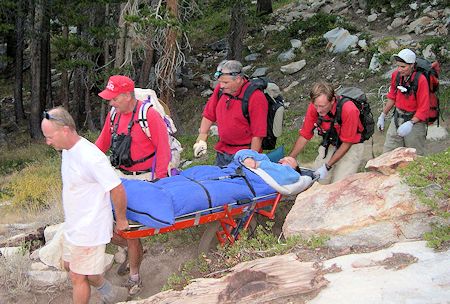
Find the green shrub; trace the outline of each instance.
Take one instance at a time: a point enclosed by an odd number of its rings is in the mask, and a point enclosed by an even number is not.
[[[195,259],[187,261],[181,268],[180,273],[174,273],[169,276],[167,283],[163,286],[161,291],[169,290],[170,289],[181,290],[184,286],[188,285],[193,278],[203,276],[209,273],[210,271],[207,261],[205,256],[202,255]]]
[[[6,186],[6,188],[11,197],[11,208],[17,208],[23,210],[40,210],[48,208],[51,202],[60,197],[61,189],[60,164],[60,158],[49,158],[41,163],[28,165],[26,168],[14,175]]]
[[[304,39],[314,36],[320,36],[329,31],[337,27],[341,27],[346,29],[350,32],[357,32],[357,29],[351,24],[347,22],[340,16],[320,12],[305,20],[296,20],[289,26],[288,31],[290,37],[298,37],[299,35]]]
[[[55,155],[54,150],[45,145],[41,144],[18,144],[13,147],[0,147],[0,175],[5,175],[22,170],[24,168],[29,164],[35,162],[39,162],[47,158],[51,155]]]
[[[450,195],[450,180],[449,176],[450,160],[450,147],[443,152],[419,158],[415,162],[411,162],[408,166],[400,170],[400,172],[407,184],[411,187],[412,191],[419,199],[421,203],[431,208],[434,214],[446,220],[450,217],[449,207]],[[428,246],[435,248],[440,247],[442,243],[448,241],[449,237],[449,233],[450,225],[445,225],[437,224],[432,226],[432,231],[424,235],[424,238],[428,240]]]
[[[432,225],[432,230],[429,232],[424,233],[423,237],[427,241],[427,245],[432,248],[437,249],[442,249],[449,245],[450,243],[450,225],[437,224],[435,223],[433,224]]]

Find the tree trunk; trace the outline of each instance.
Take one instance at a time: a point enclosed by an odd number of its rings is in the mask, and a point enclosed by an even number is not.
[[[111,44],[109,39],[105,39],[103,42],[103,55],[105,64],[108,64],[110,60],[110,55],[109,51],[110,45]],[[108,104],[108,103],[102,100],[101,104],[99,122],[100,120],[100,124],[101,128],[104,125],[105,121]],[[106,22],[110,12],[110,8],[109,4],[105,4],[105,12],[103,20],[104,20],[104,24],[108,23]],[[100,88],[103,90],[104,86]]]
[[[41,96],[43,96],[43,91],[41,78],[43,74],[42,71],[42,62],[41,58],[42,54],[41,50],[42,46],[42,40],[39,33],[42,33],[44,17],[44,4],[45,0],[36,0],[32,19],[33,23],[33,33],[31,37],[31,75],[33,75],[31,82],[31,100],[30,123],[30,134],[32,139],[42,139],[43,137],[40,126],[41,120],[41,113],[42,109],[41,104]]]
[[[69,106],[69,79],[68,72],[66,68],[64,68],[61,72],[61,82],[59,98],[62,105],[66,110],[70,111]],[[64,39],[68,39],[68,26],[63,26],[62,29],[62,35]]]
[[[272,4],[272,0],[257,0],[257,8],[256,10],[257,16],[261,16],[265,15],[270,14],[273,12]]]
[[[115,62],[114,67],[119,69],[122,65],[125,59],[125,55],[127,31],[127,25],[124,18],[124,14],[123,12],[126,7],[126,3],[122,3],[120,6],[120,15],[118,25],[119,31],[120,29],[119,37],[117,40],[115,56]]]
[[[74,107],[72,113],[74,120],[77,125],[77,128],[79,128],[83,125],[83,121],[80,113],[82,113],[84,108],[84,88],[83,74],[82,67],[78,67],[74,69],[73,80],[73,103]]]
[[[153,62],[154,50],[151,44],[151,41],[147,41],[146,49],[145,52],[145,56],[144,60],[142,64],[141,72],[139,78],[139,86],[143,88],[147,87],[149,81],[149,77],[151,69]]]
[[[236,0],[233,5],[231,11],[231,15],[229,35],[229,47],[230,47],[227,58],[237,60],[242,62],[243,58],[243,40],[247,31],[246,20],[246,14],[247,10],[245,6],[241,2]]]
[[[41,32],[40,30],[39,34],[41,39],[41,79],[41,107],[44,109],[53,107],[51,95],[51,73],[50,64],[51,66],[50,57],[50,18],[47,12],[47,1],[43,2],[44,9]]]
[[[177,61],[178,52],[177,45],[178,30],[174,27],[170,26],[167,30],[166,41],[165,39],[164,53],[159,60],[160,68],[159,66],[160,72],[158,76],[158,86],[160,89],[160,97],[167,105],[171,113],[171,116],[176,125],[180,126],[176,108],[173,102],[175,83],[175,69]],[[167,0],[167,9],[172,17],[178,19],[178,0]]]
[[[85,103],[86,121],[87,125],[89,130],[93,132],[97,131],[97,129],[94,124],[93,121],[92,116],[92,112],[90,98],[90,89],[89,91],[86,87],[85,94]],[[86,83],[89,83],[87,80]]]
[[[241,263],[228,270],[226,275],[220,278],[199,278],[192,282],[181,291],[170,290],[145,300],[147,304],[160,303],[175,303],[182,299],[184,303],[206,303],[210,304],[229,303],[251,303],[255,304],[270,303],[305,303],[305,299],[311,298],[329,283],[324,276],[324,271],[312,262],[300,262],[296,255],[290,254],[259,259]]]
[[[23,102],[23,96],[22,92],[23,86],[23,73],[22,75],[23,67],[24,29],[24,25],[25,11],[24,6],[25,4],[23,0],[19,0],[17,3],[17,10],[15,23],[16,45],[15,72],[14,98],[15,114],[15,119],[16,123],[20,125],[23,121],[25,117],[24,113]]]

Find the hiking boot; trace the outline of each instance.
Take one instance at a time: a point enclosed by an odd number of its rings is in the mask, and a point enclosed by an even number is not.
[[[124,287],[114,286],[111,294],[109,295],[104,295],[102,296],[102,300],[104,304],[113,304],[121,302],[127,301],[129,296],[128,289]]]
[[[142,287],[142,279],[141,281],[140,277],[138,281],[135,281],[130,278],[128,278],[127,282],[126,282],[121,286],[127,287],[129,296],[134,296],[138,295],[141,291]]]

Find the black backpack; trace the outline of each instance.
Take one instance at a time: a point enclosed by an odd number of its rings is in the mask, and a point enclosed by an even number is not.
[[[360,112],[359,118],[361,122],[364,129],[361,134],[361,143],[371,138],[374,133],[375,128],[375,124],[372,112],[366,96],[364,92],[360,89],[355,87],[344,87],[337,91],[338,96],[336,112],[336,120],[339,125],[343,124],[342,123],[342,107],[344,103],[351,100],[353,102]]]
[[[250,118],[248,109],[249,99],[255,90],[261,90],[264,94],[268,103],[267,130],[267,135],[263,138],[262,149],[267,150],[271,150],[275,148],[277,139],[282,133],[282,125],[284,114],[284,99],[280,95],[274,98],[269,93],[265,91],[270,81],[266,77],[249,78],[250,84],[245,91],[242,99],[238,98],[242,101],[242,111],[244,116],[250,124]],[[219,99],[223,93],[219,90]]]

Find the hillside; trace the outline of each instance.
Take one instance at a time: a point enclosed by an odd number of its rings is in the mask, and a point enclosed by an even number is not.
[[[417,51],[419,55],[430,45],[442,67],[441,79],[444,86],[441,90],[443,103],[442,108],[446,109],[448,76],[449,59],[448,50],[450,46],[447,40],[448,13],[439,2],[434,6],[428,6],[425,1],[415,10],[402,10],[404,3],[400,1],[384,6],[378,2],[376,8],[370,9],[373,21],[368,21],[368,13],[361,9],[356,9],[342,2],[327,3],[309,0],[310,6],[295,1],[282,6],[272,14],[249,26],[249,35],[244,41],[246,55],[243,63],[246,74],[250,76],[258,69],[263,68],[268,71],[264,74],[279,86],[285,99],[289,105],[287,117],[285,124],[288,129],[297,128],[302,119],[302,115],[306,108],[308,91],[312,83],[318,80],[328,80],[336,86],[358,86],[367,92],[375,115],[380,112],[389,81],[388,78],[393,68],[390,56],[402,48],[408,47]],[[223,47],[223,37],[217,37],[212,33],[208,32],[200,35],[208,38],[194,41],[193,48],[187,60],[186,76],[191,90],[182,85],[177,89],[177,112],[187,133],[195,132],[198,126],[202,107],[207,98],[207,90],[213,88],[212,76],[218,62],[226,58],[226,51]],[[322,36],[325,32],[340,26],[359,38],[360,44],[349,48],[339,53],[329,52],[330,45]],[[389,25],[399,18],[410,22],[426,15],[427,9],[436,16],[432,23],[412,31],[405,24],[395,27]],[[299,71],[292,74],[281,73],[280,66],[305,59],[306,65]],[[368,69],[374,53],[378,55],[381,65],[375,72]],[[294,51],[289,60],[281,61],[277,58],[280,54],[290,50]],[[300,47],[296,48],[291,46],[290,39],[300,40]],[[445,29],[443,35],[435,34],[440,27]],[[195,108],[195,112],[183,110],[185,107],[190,109]]]

